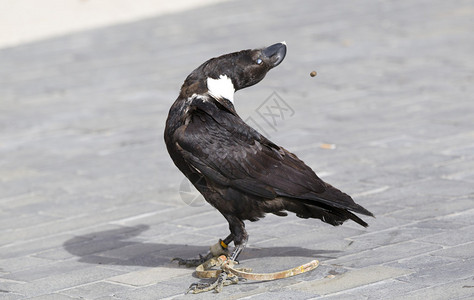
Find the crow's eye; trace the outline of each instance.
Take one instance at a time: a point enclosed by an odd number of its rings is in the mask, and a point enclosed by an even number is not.
[[[256,61],[256,62],[258,65],[262,64],[263,60],[262,62],[262,59],[258,58]]]

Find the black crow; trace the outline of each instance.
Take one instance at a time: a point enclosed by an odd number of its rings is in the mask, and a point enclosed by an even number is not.
[[[246,244],[248,235],[245,229],[244,220],[256,221],[267,213],[272,213],[279,216],[287,216],[287,210],[302,218],[316,218],[335,226],[339,225],[349,219],[365,227],[368,225],[352,212],[373,216],[371,212],[354,202],[350,196],[320,179],[315,172],[294,154],[275,144],[245,123],[236,112],[233,104],[234,92],[253,85],[261,81],[269,70],[279,65],[286,55],[286,44],[282,42],[262,49],[244,50],[210,59],[198,67],[186,78],[179,95],[169,111],[164,136],[167,148],[174,163],[178,167],[210,204],[216,208],[229,223],[230,235],[219,243],[224,250],[233,240],[235,247],[229,259],[236,260]],[[198,259],[177,259],[180,264],[198,264],[211,257],[212,253]]]

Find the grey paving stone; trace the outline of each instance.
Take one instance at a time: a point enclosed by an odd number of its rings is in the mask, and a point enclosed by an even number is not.
[[[385,230],[383,233],[379,232],[370,233],[361,235],[355,237],[351,237],[351,240],[364,242],[365,243],[373,244],[381,246],[395,244],[416,239],[434,235],[443,232],[443,229],[429,228],[412,228],[408,226],[389,230]]]
[[[66,300],[75,299],[75,298],[65,295],[57,293],[50,293],[52,294],[43,295],[35,297],[29,298],[27,299],[44,300]]]
[[[171,285],[167,284],[153,285],[118,293],[113,298],[120,299],[163,299],[169,297],[176,296],[180,296],[184,294],[186,287],[183,291],[183,287],[175,283]],[[206,296],[209,297],[209,295]]]
[[[8,293],[4,292],[0,292],[3,294],[0,294],[2,297],[2,299],[10,300],[21,299],[25,297],[23,295]]]
[[[471,210],[465,210],[461,212],[454,213],[450,215],[440,218],[440,221],[444,222],[445,221],[450,222],[454,222],[464,224],[469,226],[470,225],[474,225],[473,219],[472,216],[474,213],[474,209],[469,209]]]
[[[35,267],[46,265],[51,263],[51,261],[47,259],[38,258],[29,256],[20,256],[22,257],[17,257],[6,259],[0,259],[0,273],[4,274],[12,272],[16,272]]]
[[[434,251],[427,254],[423,254],[412,257],[401,259],[395,262],[386,265],[398,268],[409,268],[412,270],[427,270],[442,265],[447,265],[456,262],[460,260],[452,257],[444,256],[436,256],[435,253],[439,251],[444,251],[439,249],[438,251]]]
[[[46,295],[76,286],[82,285],[100,280],[101,279],[120,274],[119,271],[112,270],[96,267],[88,267],[84,268],[76,268],[76,270],[67,270],[61,271],[57,269],[49,274],[49,276],[40,278],[40,279],[31,281],[27,284],[17,285],[13,286],[13,292],[19,293],[29,297]]]
[[[468,226],[453,230],[453,229],[449,230],[445,232],[425,237],[418,239],[421,241],[447,246],[453,246],[470,242],[474,241],[474,225],[472,226]]]
[[[455,229],[463,226],[462,225],[461,223],[456,223],[455,220],[446,221],[446,220],[441,221],[440,219],[434,218],[423,221],[418,222],[414,224],[409,225],[416,228],[438,228],[451,229]]]
[[[44,223],[53,222],[59,218],[51,216],[38,214],[37,212],[32,212],[32,213],[16,215],[14,216],[2,216],[0,227],[5,229],[4,233],[5,231],[11,234],[15,234],[12,231],[16,229],[29,227],[34,226],[40,223]]]
[[[17,293],[13,291],[15,286],[17,286],[25,283],[20,281],[9,280],[2,278],[0,278],[0,295],[2,298],[9,299],[21,299],[26,297],[20,293]]]
[[[48,277],[60,270],[65,273],[67,272],[82,271],[88,268],[88,266],[75,262],[64,261],[60,262],[53,262],[49,264],[37,266],[32,266],[26,269],[19,271],[15,272],[11,272],[3,278],[18,281],[29,282],[40,279]]]
[[[422,289],[427,286],[403,282],[395,279],[391,279],[380,282],[374,283],[374,284],[358,288],[353,291],[351,291],[357,295],[363,295],[367,297],[366,299],[382,299],[391,298],[395,295],[399,295],[404,294]]]
[[[387,279],[389,280],[384,280],[367,285],[341,292],[335,292],[337,293],[322,296],[321,299],[384,299],[393,297],[395,295],[405,294],[412,291],[416,291],[425,288],[425,286],[418,285],[414,284],[410,284],[393,279]]]
[[[464,259],[466,260],[471,258],[472,257],[472,253],[474,253],[474,242],[469,242],[467,243],[462,245],[451,247],[433,252],[429,255],[445,257],[458,258]]]
[[[273,298],[282,299],[310,299],[314,298],[314,294],[300,291],[278,291],[280,290],[274,291],[270,290],[269,292],[263,293],[258,295],[252,296],[247,297],[247,299],[254,299],[252,300],[265,299]]]
[[[349,267],[358,268],[368,266],[377,265],[390,262],[428,252],[440,249],[441,247],[437,245],[424,244],[422,243],[411,241],[375,248],[359,252],[359,253],[349,255],[334,259],[328,260],[327,263],[342,265]]]
[[[199,228],[207,228],[216,226],[220,226],[226,222],[223,216],[216,210],[212,209],[213,210],[206,210],[204,213],[200,214],[199,213],[190,215],[190,216],[172,220],[167,224],[174,224],[180,226],[181,230],[185,227],[194,228],[192,229]],[[207,203],[203,203],[203,205],[208,205]]]
[[[33,255],[35,257],[42,258],[50,260],[62,261],[63,260],[70,259],[76,257],[72,253],[66,250],[62,245],[59,245],[55,248],[50,249],[43,251],[42,251]]]
[[[142,270],[112,277],[106,279],[107,281],[134,286],[146,286],[175,277],[181,277],[187,275],[191,275],[194,270],[187,268],[173,268],[157,267],[155,268]]]
[[[443,223],[440,217],[449,215],[450,214],[470,209],[472,208],[473,199],[465,198],[455,198],[453,199],[449,199],[445,201],[440,201],[436,207],[430,206],[428,202],[426,203],[421,203],[417,205],[414,202],[413,206],[405,210],[401,210],[390,215],[402,219],[411,220],[415,219],[420,220],[431,218],[437,218],[438,222]]]
[[[472,291],[473,281],[472,277],[470,278],[462,279],[439,285],[429,287],[422,289],[409,293],[401,295],[394,295],[392,299],[407,299],[411,300],[428,298],[429,299],[439,300],[444,299],[470,299],[474,296],[474,292]]]
[[[429,269],[423,269],[416,272],[416,274],[409,275],[405,277],[400,278],[400,280],[407,282],[423,284],[430,285],[437,285],[452,281],[468,278],[472,278],[474,274],[472,267],[472,259],[468,259],[466,260],[458,261],[447,264],[441,264]]]
[[[118,293],[134,289],[123,285],[114,284],[109,282],[95,282],[93,283],[84,285],[61,291],[60,294],[76,299],[96,299],[108,296],[112,298]]]
[[[72,235],[66,234],[65,235],[61,235],[45,237],[28,241],[19,241],[13,244],[10,244],[0,247],[0,254],[3,259],[12,258],[25,256],[38,253],[52,248],[59,247],[63,244],[63,242],[73,237]]]
[[[367,298],[367,297],[355,294],[346,293],[342,294],[338,293],[335,295],[326,295],[318,297],[312,298],[310,299],[320,299],[339,300],[339,299],[346,300],[354,299],[357,300],[366,300]]]
[[[329,278],[314,282],[311,281],[298,284],[291,287],[293,289],[307,291],[312,291],[322,295],[330,294],[357,287],[392,278],[394,278],[409,274],[410,270],[379,266],[374,267],[368,267],[350,271],[334,278]]]

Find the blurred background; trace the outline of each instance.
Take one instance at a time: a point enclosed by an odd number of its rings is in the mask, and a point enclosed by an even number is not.
[[[161,1],[139,0],[135,1],[119,0],[47,0],[39,2],[34,0],[2,1],[0,3],[0,47],[5,47],[18,45],[25,43],[94,28],[135,21],[149,17],[154,17],[169,13],[173,13],[218,2],[220,0],[205,0],[201,1],[191,0]]]

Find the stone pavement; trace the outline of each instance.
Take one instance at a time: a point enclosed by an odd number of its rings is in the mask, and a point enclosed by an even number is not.
[[[191,270],[169,263],[172,256],[193,257],[229,232],[225,221],[213,208],[197,199],[167,155],[162,136],[167,112],[187,74],[206,59],[225,53],[286,40],[289,49],[285,61],[259,84],[236,94],[237,109],[242,117],[276,142],[297,154],[326,180],[355,197],[356,201],[376,214],[376,218],[365,218],[370,226],[366,229],[349,222],[336,228],[315,220],[270,216],[256,223],[247,223],[250,241],[241,258],[241,263],[261,273],[289,268],[316,258],[322,263],[316,270],[296,277],[270,282],[247,282],[225,288],[220,297],[227,299],[462,299],[474,298],[474,34],[474,3],[470,1],[289,1],[282,3],[244,0],[232,1],[122,25],[112,26],[0,50],[0,299],[208,299],[215,294],[182,295],[187,287],[198,280]],[[315,78],[308,76],[313,69],[319,73]]]

